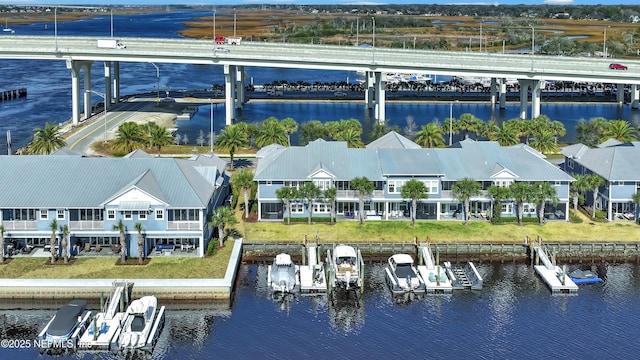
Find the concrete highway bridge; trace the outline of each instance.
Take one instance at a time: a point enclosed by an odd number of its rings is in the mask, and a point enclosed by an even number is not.
[[[151,38],[119,38],[125,49],[98,47],[99,37],[41,36],[0,36],[0,59],[32,59],[65,61],[71,75],[72,99],[72,121],[75,126],[79,121],[83,102],[86,117],[90,115],[91,107],[91,76],[91,64],[96,61],[104,62],[105,89],[103,94],[107,108],[120,99],[119,62],[182,63],[223,66],[225,78],[225,104],[227,126],[236,120],[236,112],[247,100],[244,88],[244,66],[360,71],[365,74],[365,102],[367,107],[375,109],[375,118],[380,121],[385,120],[385,88],[388,73],[415,73],[491,79],[491,105],[505,106],[507,79],[516,79],[520,86],[520,118],[527,119],[527,104],[531,98],[531,118],[539,117],[541,92],[547,81],[564,81],[617,84],[617,101],[622,104],[625,84],[631,87],[631,107],[638,109],[640,78],[640,60],[624,60],[628,70],[609,69],[610,59],[471,52],[432,51],[388,48],[248,42],[237,45],[216,46],[209,40]]]

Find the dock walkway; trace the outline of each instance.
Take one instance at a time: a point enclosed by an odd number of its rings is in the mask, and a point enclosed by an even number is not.
[[[566,273],[566,271],[556,265],[548,251],[543,245],[533,247],[537,258],[542,265],[536,264],[534,268],[536,272],[548,286],[553,294],[568,293],[577,293],[578,287]]]

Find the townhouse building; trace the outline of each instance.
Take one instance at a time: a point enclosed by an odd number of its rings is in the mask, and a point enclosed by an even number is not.
[[[290,211],[292,217],[306,217],[308,209],[304,199],[293,199],[290,209],[286,209],[283,201],[277,197],[276,190],[284,186],[299,187],[305,182],[312,182],[322,190],[334,187],[338,190],[335,205],[338,219],[357,218],[357,212],[364,211],[368,220],[386,220],[399,219],[409,216],[410,199],[401,198],[401,188],[406,181],[414,178],[424,183],[428,191],[428,198],[419,200],[416,211],[417,219],[444,220],[462,219],[463,203],[452,193],[452,186],[461,179],[470,178],[479,182],[482,188],[482,194],[471,198],[470,218],[481,220],[492,210],[492,200],[486,190],[491,186],[508,186],[515,182],[550,182],[556,190],[558,200],[556,204],[549,202],[544,209],[550,219],[568,220],[569,186],[574,179],[556,166],[547,161],[543,155],[525,144],[503,147],[496,142],[466,139],[448,148],[423,148],[396,133],[392,132],[362,148],[348,148],[346,142],[317,140],[305,146],[284,147],[279,145],[269,145],[257,153],[258,163],[254,178],[258,184],[257,199],[259,206],[259,219],[263,221],[284,219]],[[366,177],[374,183],[374,192],[367,195],[363,210],[358,208],[358,191],[351,189],[350,182],[357,177]],[[330,216],[330,207],[325,198],[313,200],[313,217]],[[515,202],[508,199],[502,202],[500,210],[503,216],[516,216],[517,208]],[[535,204],[525,204],[523,216],[536,216]]]
[[[59,245],[64,225],[69,229],[67,251],[76,253],[85,249],[108,251],[119,244],[119,231],[112,229],[121,219],[125,227],[127,256],[138,256],[136,223],[140,223],[144,240],[143,250],[147,256],[159,243],[178,249],[187,249],[203,257],[214,230],[207,224],[213,210],[223,203],[229,192],[229,175],[225,170],[226,162],[214,156],[199,155],[184,159],[154,157],[138,149],[122,158],[85,157],[64,151],[48,155],[0,156],[0,223],[4,228],[5,243],[12,243],[18,247],[48,247],[52,233],[51,226],[54,219],[59,227],[55,233]],[[60,254],[66,249],[58,249]]]

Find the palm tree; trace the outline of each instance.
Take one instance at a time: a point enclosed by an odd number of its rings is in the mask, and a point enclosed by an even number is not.
[[[510,146],[518,144],[520,141],[519,137],[519,133],[515,126],[511,125],[508,123],[504,123],[502,127],[494,134],[493,139],[498,142],[502,146]]]
[[[321,194],[321,189],[316,185],[312,182],[305,182],[298,190],[298,196],[301,198],[306,199],[308,206],[308,224],[312,224],[311,223],[313,208],[313,201],[318,198]]]
[[[464,202],[464,225],[468,224],[469,215],[470,211],[470,198],[477,195],[481,194],[481,186],[478,182],[473,179],[469,178],[465,178],[458,181],[453,185],[451,190],[456,197]]]
[[[638,219],[638,205],[640,205],[640,192],[637,192],[632,195],[632,199],[635,205],[636,205],[636,209],[634,213],[635,217],[636,215],[637,222],[640,221],[640,219]],[[0,231],[1,233],[2,229],[0,226]],[[1,236],[0,238],[1,240]]]
[[[148,126],[148,138],[151,145],[157,149],[157,157],[160,157],[161,149],[164,145],[165,146],[172,144],[174,140],[170,132],[164,127],[155,125],[157,126]],[[147,123],[150,124],[156,124],[154,123]]]
[[[122,151],[129,153],[138,148],[145,146],[146,142],[144,130],[141,126],[134,122],[124,122],[119,127],[114,142],[113,140],[112,148],[118,151]]]
[[[236,218],[233,216],[231,207],[226,206],[224,207],[219,207],[212,215],[210,223],[209,221],[210,226],[218,228],[218,235],[220,246],[224,246],[224,230],[227,225],[234,225],[236,222]]]
[[[34,154],[49,154],[60,148],[66,146],[66,143],[60,133],[60,127],[52,123],[46,122],[44,128],[34,128],[35,133],[29,147],[30,152]]]
[[[404,184],[401,189],[401,194],[402,198],[411,198],[412,202],[411,216],[412,226],[415,226],[417,205],[417,199],[428,199],[428,192],[427,188],[423,182],[415,179],[411,179]]]
[[[339,132],[336,137],[336,140],[341,141],[346,141],[348,148],[364,148],[364,144],[361,139],[361,130],[356,129],[352,128],[348,128],[343,131]]]
[[[579,199],[578,200],[579,193],[587,190],[591,187],[586,181],[586,176],[584,175],[578,174],[573,177],[577,180],[571,183],[571,190],[573,197],[573,203],[574,213],[576,213],[578,205]]]
[[[120,255],[120,260],[123,265],[126,261],[125,256],[125,242],[126,238],[125,235],[126,227],[123,222],[121,218],[117,223],[112,226],[113,231],[118,231],[119,233]]]
[[[240,169],[235,175],[233,179],[233,184],[235,188],[243,190],[244,203],[245,211],[245,218],[249,218],[249,190],[252,189],[254,182],[254,176],[253,172],[249,171],[245,171],[244,169]]]
[[[555,135],[549,130],[545,129],[540,131],[535,135],[531,138],[530,146],[543,154],[554,153],[558,151],[556,139]]]
[[[287,211],[288,220],[288,224],[290,224],[291,214],[291,200],[297,198],[297,189],[293,187],[289,187],[285,186],[280,188],[276,190],[276,195],[279,199],[284,200]]]
[[[416,134],[415,142],[421,146],[426,148],[443,147],[445,143],[444,140],[441,129],[434,123],[430,123],[422,126],[420,130]]]
[[[554,206],[558,203],[559,199],[558,199],[556,190],[554,186],[547,182],[537,182],[532,185],[532,201],[536,204],[539,223],[541,225],[543,224],[544,216],[545,203],[550,200]]]
[[[256,139],[256,145],[260,147],[272,144],[277,144],[284,145],[288,144],[287,132],[284,127],[279,123],[277,118],[271,117],[264,121],[262,125],[259,130],[259,133]]]
[[[491,215],[491,219],[492,223],[500,223],[501,221],[502,206],[501,203],[503,199],[507,199],[511,197],[511,192],[509,187],[505,187],[497,186],[493,185],[488,188],[487,192],[493,199]]]
[[[0,264],[3,263],[4,263],[4,236],[5,230],[4,226],[0,225]]]
[[[524,202],[528,203],[532,201],[533,193],[533,189],[531,185],[527,183],[523,182],[516,182],[510,186],[511,194],[514,200],[517,204],[518,209],[517,213],[518,219],[518,224],[522,226],[522,221],[524,209]]]
[[[57,228],[58,230],[58,225],[57,220],[54,219],[49,225],[50,229],[51,229],[50,248],[51,260],[51,264],[55,263],[56,256],[55,247],[57,239],[56,234]]]
[[[67,224],[66,224],[62,226],[61,231],[62,235],[61,246],[63,254],[64,262],[64,264],[67,264],[69,260],[68,249],[67,250],[68,242],[69,229]]]
[[[248,138],[246,133],[237,125],[231,125],[226,127],[217,138],[217,145],[224,149],[228,150],[230,155],[230,168],[233,168],[233,157],[237,149],[244,147],[248,145]]]
[[[477,134],[481,129],[484,125],[483,121],[472,114],[466,113],[461,115],[458,121],[458,129],[464,131],[464,138],[468,138],[468,133],[471,132],[475,133],[477,139]]]
[[[310,142],[319,139],[324,139],[327,135],[326,129],[320,121],[316,120],[313,120],[308,122],[302,123],[300,127],[301,131],[300,140],[302,145],[306,145]]]
[[[373,182],[366,177],[356,177],[350,181],[350,188],[354,190],[358,191],[359,201],[358,216],[359,220],[359,224],[362,225],[364,220],[364,198],[365,194],[372,194],[375,188]]]
[[[143,233],[143,227],[141,223],[137,221],[134,225],[135,230],[136,228],[137,234],[138,258],[138,265],[142,265],[143,263],[143,236],[142,231]]]
[[[281,120],[281,124],[285,130],[287,135],[287,142],[288,146],[291,146],[291,140],[290,138],[291,134],[297,132],[298,128],[298,124],[297,123],[293,118],[289,117],[288,117]]]
[[[329,188],[323,192],[323,197],[325,198],[329,205],[330,215],[330,223],[333,224],[335,219],[335,203],[337,195],[337,190],[335,187],[331,187]]]
[[[595,218],[596,212],[596,202],[597,200],[599,187],[605,184],[606,180],[602,177],[596,174],[590,174],[586,176],[585,180],[589,187],[593,193],[593,201],[592,205],[593,207],[592,214],[592,218]]]
[[[636,141],[637,139],[634,128],[625,120],[609,120],[604,131],[604,138],[600,140],[604,141],[609,138],[612,138],[624,143]]]

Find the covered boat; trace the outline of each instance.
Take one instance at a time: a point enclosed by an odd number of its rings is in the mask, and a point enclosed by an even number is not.
[[[602,281],[596,274],[589,270],[576,269],[569,273],[569,276],[574,283],[578,285],[585,284],[598,283]]]
[[[118,339],[118,347],[122,350],[128,350],[141,349],[150,350],[159,334],[160,328],[164,320],[164,306],[157,312],[157,300],[155,296],[144,296],[142,298],[132,301],[125,314],[124,323],[123,327]]]
[[[54,316],[40,333],[38,337],[43,350],[51,349],[68,350],[74,348],[81,334],[83,333],[90,321],[91,312],[86,310],[87,301],[83,300],[72,300],[66,305],[59,309]]]
[[[360,260],[356,251],[353,247],[346,245],[338,245],[333,249],[332,262],[334,281],[334,286],[348,289],[361,287]]]
[[[426,290],[425,282],[419,274],[414,264],[413,258],[407,254],[395,254],[388,259],[388,264],[385,270],[387,281],[391,287],[391,291],[395,294],[401,294],[409,292],[424,293]]]
[[[291,293],[300,291],[300,273],[299,266],[295,265],[289,254],[282,253],[275,256],[273,264],[268,267],[268,284],[274,292]]]

